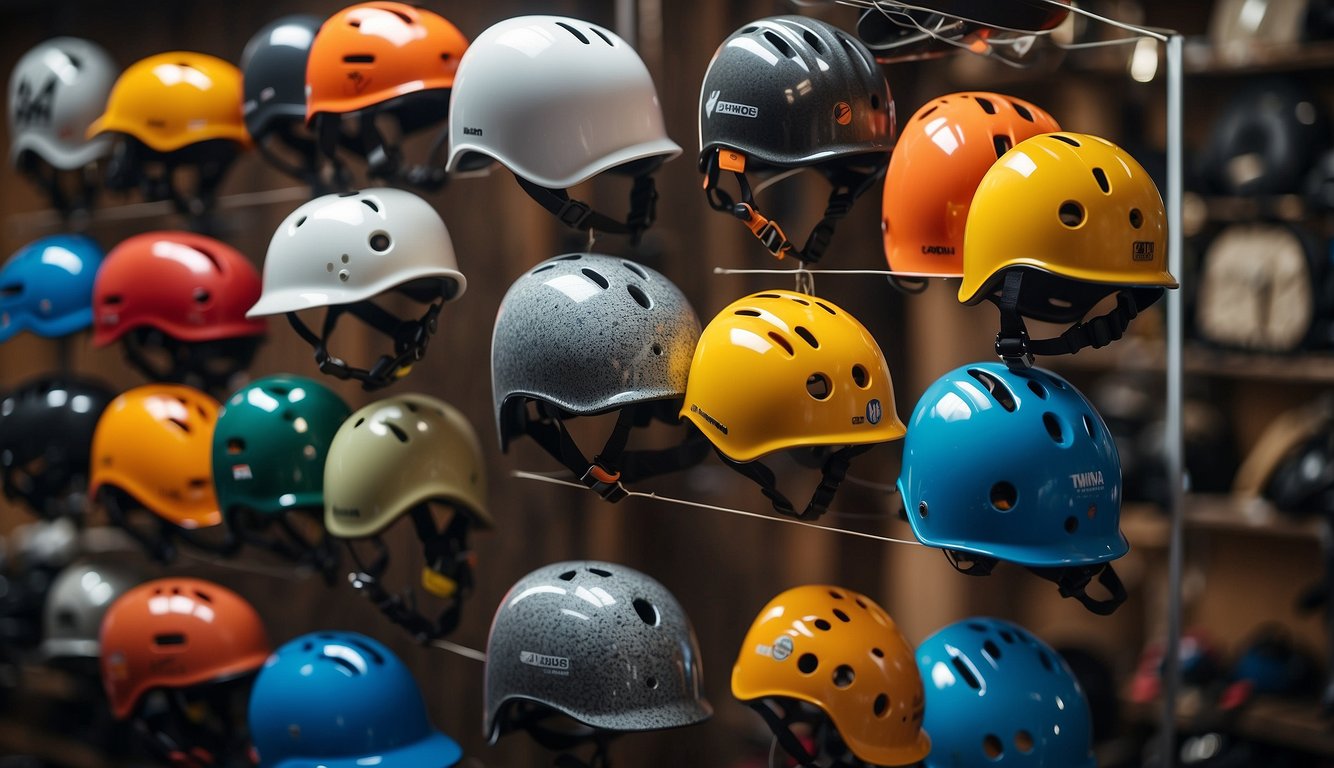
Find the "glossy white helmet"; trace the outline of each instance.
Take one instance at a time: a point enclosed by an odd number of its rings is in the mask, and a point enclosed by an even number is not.
[[[57,37],[43,42],[24,54],[12,71],[9,82],[8,114],[11,140],[10,162],[17,165],[25,152],[32,152],[54,167],[64,170],[79,168],[107,154],[111,143],[110,136],[85,137],[88,126],[104,112],[109,93],[119,71],[104,49],[90,41],[69,37]]]

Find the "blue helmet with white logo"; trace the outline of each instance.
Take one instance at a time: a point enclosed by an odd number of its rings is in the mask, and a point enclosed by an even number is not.
[[[461,746],[430,724],[420,691],[408,668],[382,643],[354,632],[314,632],[294,639],[273,652],[260,671],[252,689],[248,715],[251,734],[261,768],[361,768],[372,765],[382,768],[449,768],[462,758]]]
[[[20,249],[0,269],[0,343],[25,330],[50,338],[61,337],[89,327],[92,323],[92,298],[94,279],[104,256],[103,250],[90,238],[80,235],[55,235],[38,239]]]
[[[1105,563],[1123,556],[1129,547],[1119,528],[1122,480],[1118,453],[1106,424],[1086,398],[1061,377],[1041,369],[1012,370],[999,362],[969,364],[947,373],[930,386],[918,402],[909,421],[898,487],[914,534],[924,544],[969,556],[1002,560],[1037,568],[1060,568]]]
[[[924,763],[925,768],[1008,768],[1013,765],[1040,768],[1095,768],[1096,761],[1091,749],[1092,727],[1088,702],[1069,666],[1050,646],[1021,627],[1000,619],[976,617],[949,624],[923,641],[916,651],[917,665],[927,693],[923,729],[931,734],[932,748]]]

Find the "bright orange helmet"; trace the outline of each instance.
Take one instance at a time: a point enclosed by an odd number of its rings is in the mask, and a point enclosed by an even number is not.
[[[781,699],[794,699],[822,709],[854,755],[861,760],[876,765],[896,766],[917,763],[930,752],[930,738],[921,728],[924,711],[924,690],[911,647],[887,613],[867,596],[837,586],[811,585],[789,589],[771,600],[760,612],[746,636],[732,671],[732,695],[766,713],[765,699],[777,699],[785,711],[791,708]],[[789,750],[803,749],[790,733],[775,733]],[[770,710],[765,719],[774,727],[780,725]]]
[[[181,528],[192,529],[219,525],[222,521],[212,479],[211,460],[212,437],[219,410],[218,403],[203,392],[181,385],[151,384],[129,390],[113,400],[100,417],[93,436],[89,498],[94,498],[104,485],[120,489],[156,515]]]
[[[906,277],[962,277],[965,222],[978,184],[996,160],[1017,143],[1035,135],[1060,131],[1059,125],[1047,112],[1028,102],[1000,94],[985,92],[961,92],[938,97],[923,105],[904,126],[886,172],[882,207],[885,256],[891,271]]]
[[[333,15],[322,24],[310,48],[306,74],[307,104],[306,118],[308,123],[321,113],[343,114],[362,110],[411,93],[452,88],[456,67],[469,42],[456,27],[438,14],[398,2],[375,1],[352,5]]]
[[[110,606],[102,621],[100,637],[102,679],[113,713],[119,719],[129,718],[147,692],[156,689],[177,689],[229,680],[258,670],[273,650],[260,617],[250,603],[232,591],[206,580],[172,577],[147,582],[125,593]]]
[[[168,153],[202,141],[228,139],[248,147],[251,141],[244,124],[242,105],[242,74],[236,66],[219,58],[196,52],[175,51],[154,55],[136,62],[119,76],[109,96],[106,111],[89,126],[87,134],[89,138],[108,132],[124,133],[134,137],[155,151]]]

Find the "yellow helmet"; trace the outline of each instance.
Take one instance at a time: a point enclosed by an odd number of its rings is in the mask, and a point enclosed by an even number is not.
[[[730,304],[705,327],[694,353],[681,414],[702,431],[722,454],[737,462],[749,462],[774,451],[803,446],[862,445],[900,439],[906,431],[896,412],[890,371],[876,340],[856,319],[827,300],[785,290],[772,290],[748,296]]]
[[[855,757],[874,765],[905,765],[919,762],[930,752],[931,740],[922,728],[924,712],[924,689],[912,648],[882,607],[864,595],[837,586],[811,585],[792,588],[776,596],[762,609],[748,631],[733,668],[731,684],[734,697],[752,703],[765,715],[764,698],[794,699],[821,708]],[[766,719],[788,751],[804,749],[779,722],[766,714]]]
[[[1036,136],[1020,142],[996,161],[978,186],[965,228],[963,278],[957,298],[965,304],[976,304],[999,290],[1007,271],[1018,267],[1103,287],[1093,289],[1044,280],[1052,295],[1021,297],[1020,313],[1042,320],[1069,322],[1080,319],[1099,300],[1119,287],[1154,288],[1153,299],[1178,283],[1167,270],[1166,214],[1158,190],[1147,172],[1130,154],[1105,139],[1085,134],[1061,132]],[[1140,301],[1140,309],[1152,302]]]
[[[245,128],[242,107],[242,74],[237,67],[221,59],[201,53],[177,51],[158,54],[138,61],[122,73],[112,88],[105,112],[88,127],[88,138],[108,132],[127,133],[158,152],[170,152],[198,142],[227,138],[249,147],[250,138]]]

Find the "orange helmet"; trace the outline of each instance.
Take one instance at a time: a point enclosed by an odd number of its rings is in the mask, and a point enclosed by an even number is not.
[[[103,485],[119,488],[156,515],[181,528],[192,529],[219,525],[222,520],[214,490],[211,469],[212,436],[220,407],[210,396],[188,386],[152,384],[130,389],[113,400],[100,417],[93,436],[89,498],[94,498]]]
[[[128,591],[113,603],[103,618],[100,635],[102,681],[115,717],[127,719],[147,692],[157,688],[176,689],[228,680],[258,670],[273,650],[259,616],[250,603],[232,591],[206,580],[173,577],[150,581]]]
[[[1048,113],[1026,101],[990,92],[964,92],[941,96],[923,105],[904,126],[886,173],[882,205],[885,254],[890,270],[903,276],[962,277],[965,221],[978,183],[997,158],[1014,145],[1034,135],[1060,131],[1060,127]]]
[[[228,139],[249,147],[250,139],[244,124],[242,106],[242,75],[238,68],[227,61],[201,53],[178,51],[154,55],[134,63],[117,79],[108,99],[106,111],[89,126],[87,133],[89,138],[108,132],[119,132],[135,137],[153,150],[171,152],[195,143],[218,139]]]
[[[358,111],[410,93],[451,88],[459,61],[468,44],[467,40],[453,24],[435,13],[398,2],[375,1],[352,5],[333,15],[322,24],[311,45],[306,73],[307,106],[306,115],[308,123],[321,113],[341,114]]]
[[[754,702],[773,697],[799,700],[823,710],[855,757],[876,765],[908,765],[922,760],[930,750],[930,738],[921,728],[924,711],[924,690],[912,649],[885,610],[864,595],[837,586],[811,585],[789,589],[771,600],[760,612],[746,636],[732,671],[732,693],[741,701]],[[781,733],[776,735],[786,744],[798,742]]]

